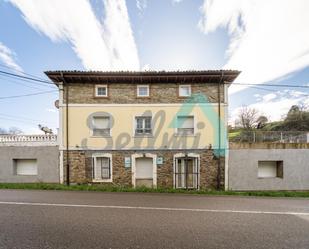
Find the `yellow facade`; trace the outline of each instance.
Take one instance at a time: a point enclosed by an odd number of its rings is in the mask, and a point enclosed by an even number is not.
[[[184,107],[183,105],[179,104],[145,105],[69,105],[69,145],[70,149],[76,148],[105,150],[112,149],[196,149],[208,148],[209,145],[214,145],[215,141],[218,137],[218,104],[199,104]],[[111,128],[111,137],[96,137],[92,136],[92,130],[88,123],[91,122],[91,115],[102,112],[110,114],[113,118],[114,122]],[[135,117],[145,114],[151,115],[153,120],[153,135],[149,137],[135,137],[134,132],[135,122]],[[195,134],[188,136],[177,136],[175,122],[177,115],[181,115],[184,113],[194,116],[194,126]],[[66,108],[62,105],[62,118],[63,146],[66,146]],[[225,119],[225,105],[221,105],[221,126],[223,133],[226,128]]]

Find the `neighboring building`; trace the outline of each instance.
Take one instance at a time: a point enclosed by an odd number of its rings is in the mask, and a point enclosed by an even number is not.
[[[59,183],[59,150],[56,135],[0,135],[0,182],[4,183],[31,183],[36,182],[55,183]]]
[[[59,88],[59,104],[60,124],[59,128],[60,170],[60,176],[61,182],[88,183],[111,183],[119,185],[134,186],[145,185],[151,187],[198,188],[213,188],[224,185],[225,157],[227,123],[228,87],[238,75],[238,71],[225,70],[211,71],[159,72],[94,72],[72,71],[50,71],[45,73]]]
[[[228,188],[230,190],[309,190],[309,143],[277,143],[266,142],[262,143],[230,143],[229,159]]]

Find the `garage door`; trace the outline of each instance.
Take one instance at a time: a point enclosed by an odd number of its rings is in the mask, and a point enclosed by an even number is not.
[[[153,159],[151,158],[137,158],[136,161],[136,168],[135,172],[136,186],[142,186],[152,187],[153,185]]]

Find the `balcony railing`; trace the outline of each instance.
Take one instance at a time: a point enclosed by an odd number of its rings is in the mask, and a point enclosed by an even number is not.
[[[45,135],[0,135],[0,146],[3,145],[1,146],[10,145],[8,146],[19,145],[23,146],[32,145],[57,145],[57,135],[53,134],[47,134]]]

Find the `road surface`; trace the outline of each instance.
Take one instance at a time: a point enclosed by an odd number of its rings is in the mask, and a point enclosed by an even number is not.
[[[268,248],[309,249],[309,199],[293,198],[271,198],[207,196],[172,194],[116,193],[54,191],[4,190],[0,190],[0,248],[145,248],[238,248]]]

